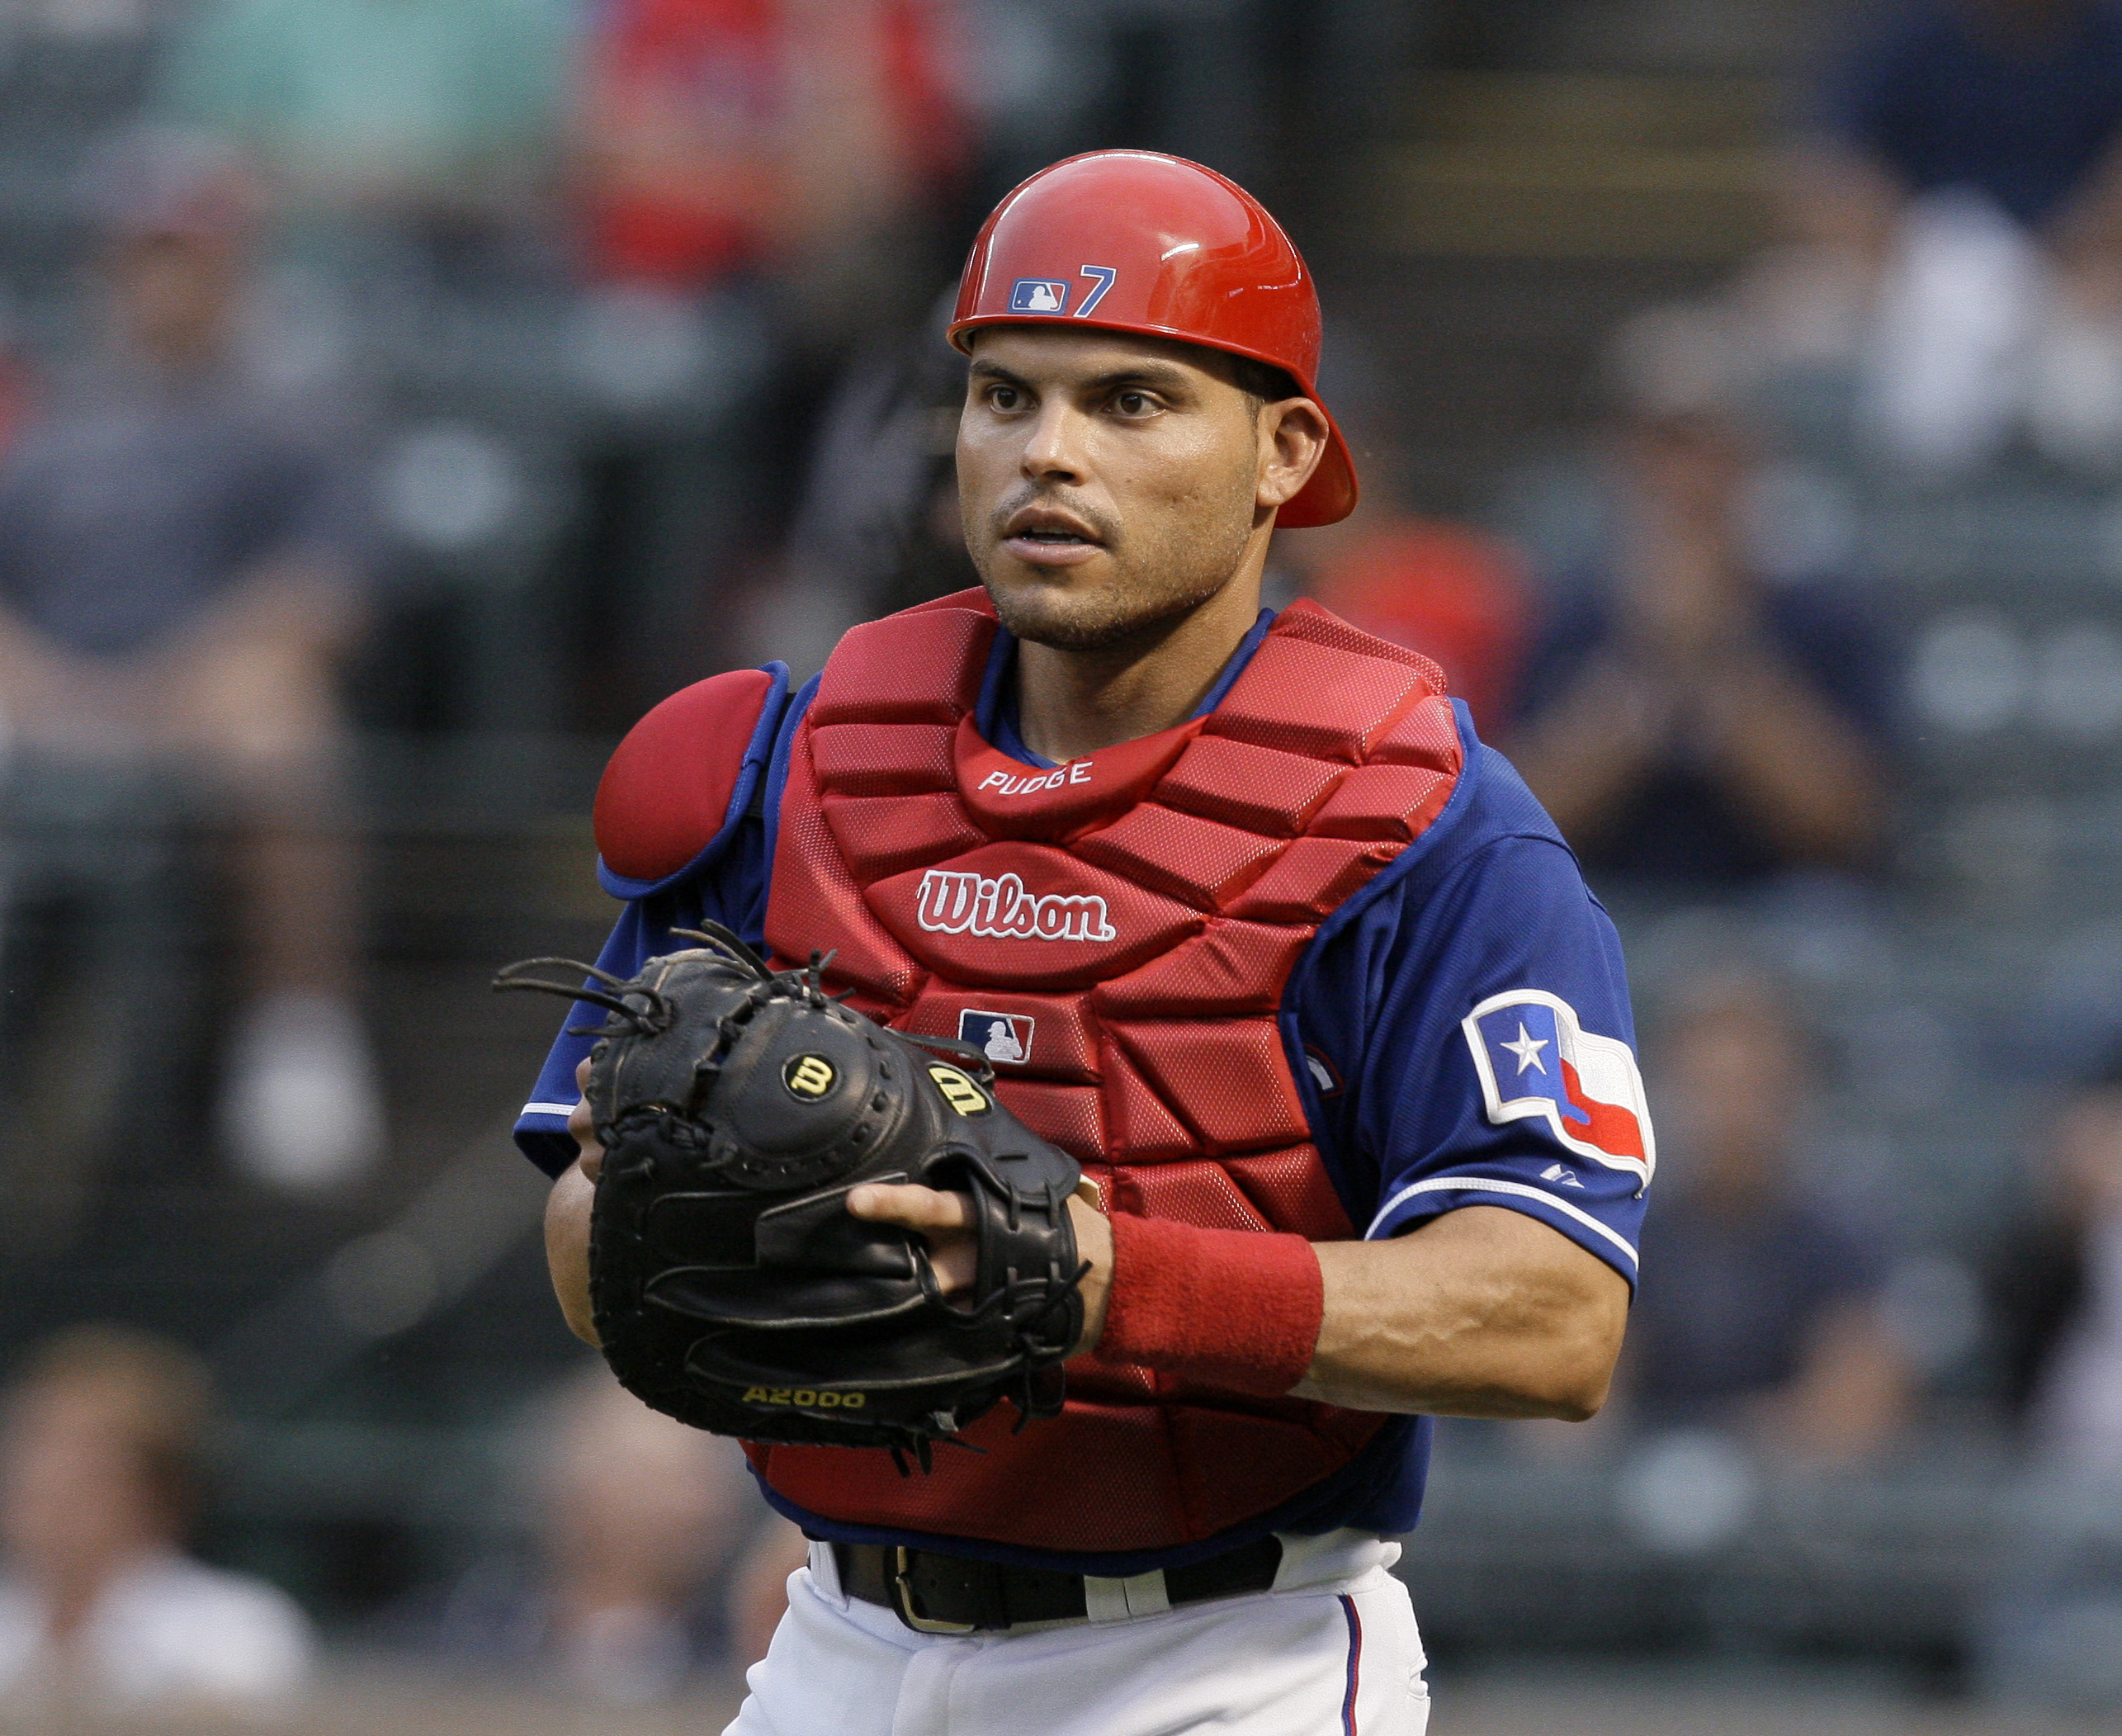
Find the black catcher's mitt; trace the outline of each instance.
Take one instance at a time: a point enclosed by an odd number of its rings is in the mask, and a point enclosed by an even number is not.
[[[631,982],[560,959],[527,960],[503,972],[496,987],[539,988],[603,1007],[586,1094],[605,1157],[593,1202],[589,1265],[595,1322],[607,1359],[623,1384],[655,1408],[710,1431],[758,1440],[910,1449],[919,1456],[1008,1396],[1026,1421],[1060,1410],[1063,1360],[1081,1331],[1080,1269],[1066,1204],[1081,1175],[1075,1161],[1023,1127],[996,1099],[985,1057],[971,1045],[901,1036],[822,993],[820,959],[803,972],[770,972],[726,929],[678,931],[702,946],[654,959]],[[977,1233],[977,1276],[969,1289],[944,1296],[919,1234],[849,1215],[847,1193],[870,1181],[919,1183],[966,1195]],[[524,971],[554,964],[583,972],[603,985],[586,989],[525,978]]]

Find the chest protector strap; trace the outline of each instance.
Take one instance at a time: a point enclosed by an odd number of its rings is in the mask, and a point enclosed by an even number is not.
[[[1290,972],[1321,923],[1421,834],[1446,804],[1461,767],[1458,733],[1435,665],[1304,602],[1283,612],[1222,702],[1206,717],[1041,772],[997,752],[978,735],[972,714],[997,625],[981,591],[857,627],[840,642],[793,744],[765,931],[778,962],[837,948],[830,972],[863,1010],[903,1029],[977,1041],[995,1062],[1001,1097],[1028,1124],[1079,1158],[1111,1211],[1329,1241],[1356,1234],[1315,1149],[1275,1015]],[[1001,1411],[966,1431],[976,1452],[939,1453],[932,1475],[904,1478],[883,1453],[787,1445],[750,1450],[771,1487],[805,1509],[838,1521],[1061,1551],[1113,1554],[1194,1543],[1280,1506],[1347,1463],[1383,1424],[1377,1415],[1219,1391],[1093,1356],[1071,1361],[1065,1416],[1015,1434]]]

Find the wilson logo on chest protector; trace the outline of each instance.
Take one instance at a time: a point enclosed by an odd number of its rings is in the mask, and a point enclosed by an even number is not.
[[[986,937],[1104,942],[1117,939],[1104,898],[1100,895],[1032,894],[1014,873],[990,878],[967,871],[931,869],[924,873],[919,888],[916,919],[920,928],[929,932]]]

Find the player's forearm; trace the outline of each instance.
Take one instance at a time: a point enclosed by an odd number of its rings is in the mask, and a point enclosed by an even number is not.
[[[1104,1336],[1094,1341],[1101,1358],[1156,1369],[1190,1382],[1264,1396],[1297,1395],[1360,1410],[1495,1417],[1589,1417],[1603,1402],[1625,1323],[1628,1286],[1612,1269],[1535,1219],[1506,1209],[1464,1208],[1394,1242],[1311,1243],[1294,1235],[1200,1228],[1170,1220],[1115,1215]]]
[[[579,1162],[559,1176],[547,1199],[544,1227],[549,1270],[555,1292],[569,1328],[588,1344],[598,1344],[593,1324],[589,1289],[589,1229],[594,1188]]]
[[[1326,1291],[1317,1348],[1295,1395],[1360,1410],[1493,1418],[1548,1417],[1584,1421],[1604,1403],[1626,1322],[1628,1285],[1612,1269],[1530,1217],[1505,1209],[1474,1206],[1451,1213],[1401,1238],[1384,1242],[1316,1244]]]

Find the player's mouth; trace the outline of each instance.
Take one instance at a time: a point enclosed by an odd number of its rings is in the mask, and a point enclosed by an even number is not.
[[[1074,515],[1053,507],[1023,508],[1009,517],[1004,527],[1001,546],[1014,557],[1030,565],[1050,567],[1070,566],[1089,560],[1104,547],[1092,528]]]

